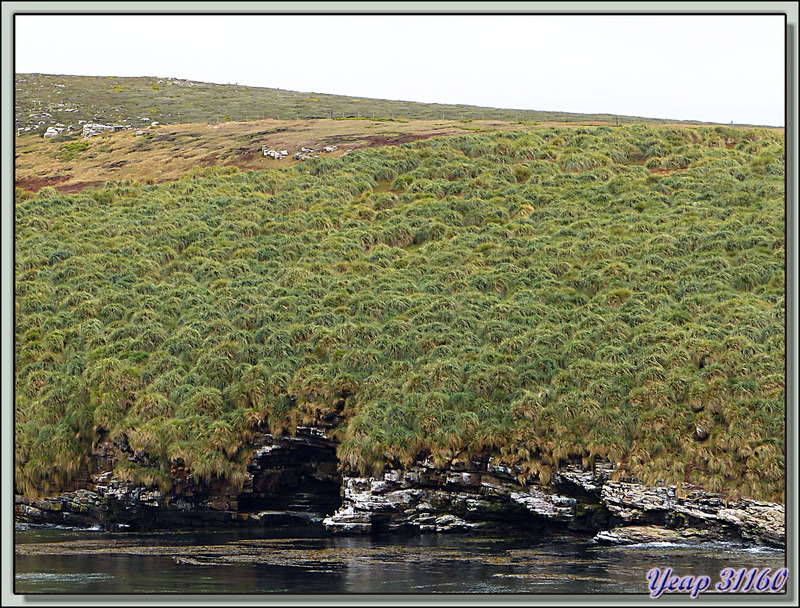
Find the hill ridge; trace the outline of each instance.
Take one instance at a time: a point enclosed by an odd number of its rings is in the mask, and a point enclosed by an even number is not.
[[[684,122],[694,124],[705,124],[694,121],[627,116],[618,116],[613,114],[493,108],[464,104],[442,104],[337,95],[231,84],[217,84],[178,78],[138,77],[112,77],[36,74],[15,74],[15,127],[20,134],[42,132],[48,127],[60,123],[78,130],[80,121],[101,121],[131,123],[137,126],[154,121],[164,124],[195,122],[222,122],[229,120],[341,118],[424,119],[581,122],[618,120],[620,124]],[[175,87],[181,88],[179,97],[172,94]]]

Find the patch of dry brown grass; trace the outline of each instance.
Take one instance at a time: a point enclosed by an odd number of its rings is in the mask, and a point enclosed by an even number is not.
[[[136,136],[134,131],[125,131],[86,139],[90,146],[66,162],[58,159],[63,142],[31,137],[16,138],[15,184],[25,190],[36,191],[45,186],[53,186],[60,191],[73,192],[111,180],[130,179],[145,183],[158,183],[177,179],[191,169],[215,165],[235,166],[241,170],[257,170],[290,166],[299,163],[291,157],[303,147],[319,149],[327,145],[338,145],[339,149],[330,153],[321,152],[320,156],[338,157],[348,150],[385,145],[394,145],[431,137],[503,130],[508,131],[563,127],[593,126],[611,123],[560,123],[552,122],[530,123],[492,121],[415,120],[404,122],[361,120],[265,120],[242,122],[178,124],[149,128],[147,135]],[[274,149],[287,149],[291,156],[280,160],[264,157],[261,150],[262,144]]]

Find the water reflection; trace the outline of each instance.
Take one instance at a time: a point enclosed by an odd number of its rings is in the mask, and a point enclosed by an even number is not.
[[[21,530],[16,533],[16,593],[46,593],[125,594],[158,593],[226,594],[449,593],[525,593],[530,594],[647,593],[646,574],[652,566],[670,567],[678,574],[706,574],[717,580],[721,568],[782,568],[786,557],[782,551],[745,549],[728,545],[684,546],[644,545],[636,547],[604,547],[579,538],[523,535],[502,538],[458,535],[391,536],[367,538],[357,537],[331,537],[313,529],[296,529],[179,533],[129,534],[39,529]]]

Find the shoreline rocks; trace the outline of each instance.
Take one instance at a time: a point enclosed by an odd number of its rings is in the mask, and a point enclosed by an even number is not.
[[[602,487],[601,499],[607,508],[629,526],[644,523],[657,523],[673,529],[714,531],[718,541],[739,537],[745,542],[785,548],[785,505],[756,501],[744,499],[733,503],[717,496],[692,487],[680,488],[673,486],[654,488],[635,483],[608,481]]]
[[[254,450],[244,486],[236,492],[221,482],[201,486],[189,475],[182,477],[168,493],[112,478],[114,459],[125,456],[125,446],[100,445],[96,455],[99,470],[76,490],[34,500],[15,495],[15,514],[18,522],[134,530],[242,526],[322,525],[332,533],[363,534],[386,532],[436,533],[517,530],[582,534],[600,543],[633,544],[654,542],[687,543],[722,541],[785,548],[785,505],[743,499],[734,503],[690,486],[651,487],[636,483],[611,480],[614,465],[599,461],[591,471],[572,463],[561,468],[548,486],[537,485],[532,478],[520,484],[519,471],[489,459],[477,459],[441,470],[426,460],[404,469],[390,469],[377,479],[340,473],[334,444],[319,427],[301,427],[294,436],[277,439],[265,433],[253,439]]]
[[[343,506],[333,514],[323,520],[323,525],[332,532],[363,533],[404,530],[416,532],[442,532],[516,527],[523,529],[543,529],[557,523],[561,527],[581,528],[576,499],[543,490],[535,486],[522,487],[514,480],[483,470],[447,472],[420,466],[402,470],[390,470],[380,479],[357,477],[345,477],[343,484]]]
[[[103,471],[86,477],[77,490],[31,499],[15,495],[15,514],[17,522],[133,530],[268,525],[319,524],[323,517],[340,506],[340,476],[336,468],[335,446],[317,429],[298,429],[297,436],[278,439],[266,434],[256,437],[252,460],[247,468],[247,477],[241,490],[234,491],[225,483],[218,481],[200,486],[191,475],[179,475],[169,493],[113,478],[111,470],[126,446],[114,446],[106,442],[97,447],[94,456]],[[134,454],[128,459],[143,459],[147,456]]]
[[[655,543],[686,544],[721,540],[717,534],[707,530],[699,530],[694,528],[678,529],[672,529],[660,526],[640,526],[633,525],[617,527],[611,530],[598,532],[593,539],[600,544],[625,545]]]

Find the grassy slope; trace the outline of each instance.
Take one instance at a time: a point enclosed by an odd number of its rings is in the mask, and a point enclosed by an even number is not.
[[[174,179],[190,169],[212,165],[229,165],[244,169],[273,168],[278,162],[260,154],[261,145],[298,152],[300,148],[337,144],[342,148],[332,155],[341,155],[345,149],[388,144],[439,135],[554,126],[558,124],[616,124],[613,116],[511,110],[376,100],[157,78],[114,78],[17,74],[15,120],[18,129],[38,127],[16,138],[15,177],[17,187],[34,191],[50,185],[64,192],[74,192],[112,180],[131,179],[153,184]],[[134,130],[82,140],[80,121],[129,124]],[[47,127],[58,123],[73,129],[55,138],[41,138]],[[664,123],[653,119],[620,117],[621,123]],[[148,129],[147,135],[135,136],[136,130]],[[280,165],[295,164],[292,159],[283,159]],[[161,123],[158,128],[150,128],[152,120]],[[342,116],[363,118],[342,120]]]
[[[173,466],[186,466],[202,481],[219,476],[241,484],[250,433],[264,427],[278,433],[342,416],[336,431],[342,463],[365,472],[429,455],[440,465],[477,454],[493,454],[545,482],[561,461],[609,458],[646,483],[687,481],[731,495],[781,499],[784,481],[784,275],[783,138],[779,132],[717,128],[638,128],[550,129],[433,139],[397,147],[365,150],[278,170],[202,176],[162,185],[119,184],[69,197],[48,188],[17,200],[17,478],[19,490],[64,487],[82,466],[93,443],[110,438],[146,452],[147,460],[120,460],[118,474],[168,487]],[[703,442],[693,435],[698,425],[710,435]]]
[[[54,138],[22,137],[17,140],[15,165],[17,186],[34,192],[45,186],[54,186],[60,191],[73,192],[108,181],[130,179],[151,183],[173,180],[196,167],[231,166],[241,169],[264,169],[295,165],[293,155],[304,147],[315,148],[321,156],[336,157],[351,149],[399,143],[436,136],[503,130],[519,130],[532,128],[526,123],[477,122],[418,120],[410,121],[336,120],[322,120],[227,122],[218,124],[194,123],[164,126],[148,129],[146,134],[137,136],[133,130],[84,139],[77,135],[64,135]],[[262,155],[262,145],[278,150],[287,149],[291,155],[279,161]],[[327,153],[319,150],[327,145],[337,145],[340,149]]]
[[[339,118],[346,116],[439,120],[559,121],[584,122],[614,120],[610,115],[496,109],[461,105],[426,104],[411,102],[380,100],[230,85],[222,85],[175,79],[99,77],[31,74],[16,74],[15,79],[15,126],[21,129],[44,121],[38,130],[38,135],[56,122],[79,129],[78,120],[130,124],[137,128],[157,121],[163,124],[257,120],[264,119]],[[660,120],[621,116],[622,123],[665,122]]]
[[[35,191],[49,185],[63,192],[76,192],[88,187],[96,187],[110,180],[136,180],[149,184],[173,180],[198,167],[227,166],[243,169],[268,169],[298,164],[292,157],[304,147],[315,148],[320,156],[339,157],[349,150],[386,145],[395,145],[419,139],[460,134],[547,129],[557,126],[581,127],[581,123],[525,123],[521,122],[416,120],[410,121],[322,120],[229,122],[218,124],[194,123],[147,128],[145,134],[137,136],[135,131],[124,131],[86,139],[74,134],[45,139],[34,137],[17,138],[15,154],[15,184],[24,190]],[[290,156],[279,161],[262,155],[261,147],[265,145],[273,149],[289,149]],[[340,149],[329,153],[320,150],[327,145],[337,145]]]

